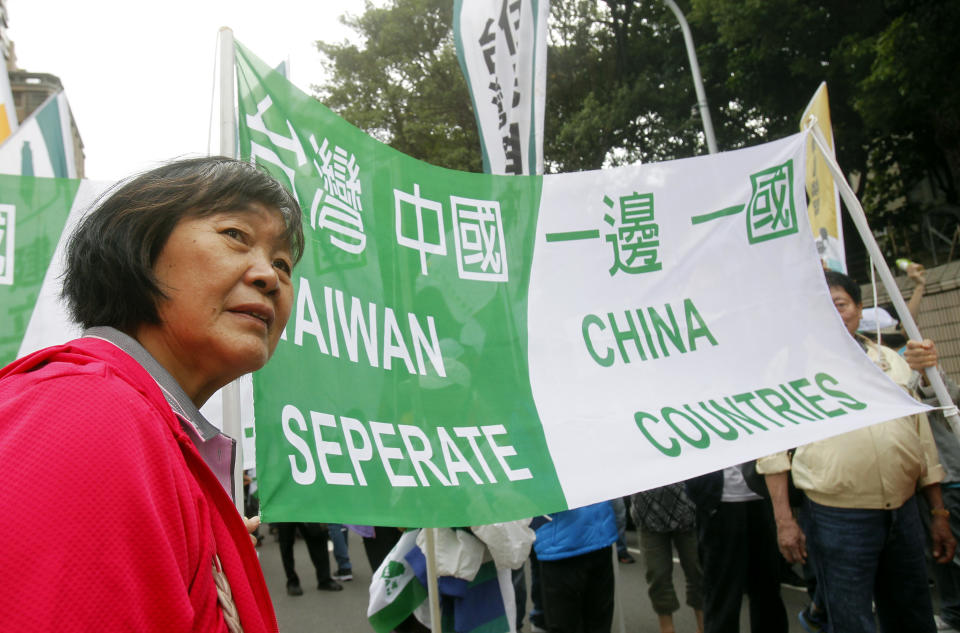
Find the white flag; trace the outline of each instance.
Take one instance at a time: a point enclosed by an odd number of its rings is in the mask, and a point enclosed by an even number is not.
[[[454,12],[454,35],[460,64],[469,86],[480,133],[484,171],[495,174],[539,174],[543,172],[543,122],[545,99],[547,19],[549,14],[549,0],[456,0]]]

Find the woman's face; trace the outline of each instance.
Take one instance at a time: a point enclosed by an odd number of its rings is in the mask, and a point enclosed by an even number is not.
[[[254,203],[249,209],[218,213],[203,217],[185,217],[175,226],[154,265],[154,273],[166,298],[158,301],[159,325],[143,324],[134,336],[174,377],[199,407],[218,389],[239,376],[262,367],[273,353],[290,314],[293,294],[291,276],[293,262],[284,233],[285,227],[279,211]]]
[[[855,303],[851,296],[841,286],[833,286],[829,288],[835,307],[840,315],[845,326],[850,334],[855,336],[862,317],[862,305]]]

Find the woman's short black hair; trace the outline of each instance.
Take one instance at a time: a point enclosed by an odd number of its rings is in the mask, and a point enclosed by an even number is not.
[[[862,294],[860,286],[848,275],[833,270],[829,270],[825,272],[825,277],[829,288],[840,287],[849,295],[856,305],[862,305]]]
[[[255,202],[280,212],[286,228],[283,236],[288,242],[294,263],[298,262],[304,247],[301,210],[295,198],[276,180],[253,164],[219,156],[178,160],[122,181],[103,194],[72,235],[67,247],[67,258],[62,295],[74,320],[83,327],[110,326],[131,334],[141,324],[159,324],[157,302],[165,296],[158,284],[153,267],[175,226],[184,217],[201,217],[220,212],[246,210]]]

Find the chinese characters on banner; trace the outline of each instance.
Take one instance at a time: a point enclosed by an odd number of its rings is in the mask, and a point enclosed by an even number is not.
[[[305,255],[294,272],[295,300],[290,320],[272,361],[254,376],[257,469],[264,519],[420,526],[475,525],[526,517],[591,503],[683,479],[914,411],[920,407],[872,365],[840,323],[827,290],[807,222],[802,178],[804,134],[734,152],[649,165],[545,176],[502,176],[445,170],[406,157],[351,126],[237,46],[241,155],[262,165],[296,193],[308,221]]]

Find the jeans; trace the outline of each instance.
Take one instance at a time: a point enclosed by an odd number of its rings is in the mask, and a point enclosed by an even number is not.
[[[873,633],[877,630],[871,603],[876,604],[880,630],[887,632],[936,633],[932,604],[927,582],[923,543],[924,537],[915,497],[911,497],[902,507],[892,510],[854,509],[825,506],[806,499],[804,503],[805,521],[807,527],[807,547],[816,571],[818,608],[826,609],[830,631],[838,633]]]
[[[339,570],[346,571],[352,570],[352,567],[348,552],[346,528],[342,524],[331,523],[328,526],[330,539],[333,544],[333,553]]]
[[[626,525],[626,507],[624,499],[620,496],[611,500],[611,502],[614,512],[617,529],[618,537],[616,544],[618,556],[622,556],[628,553],[625,541]]]

